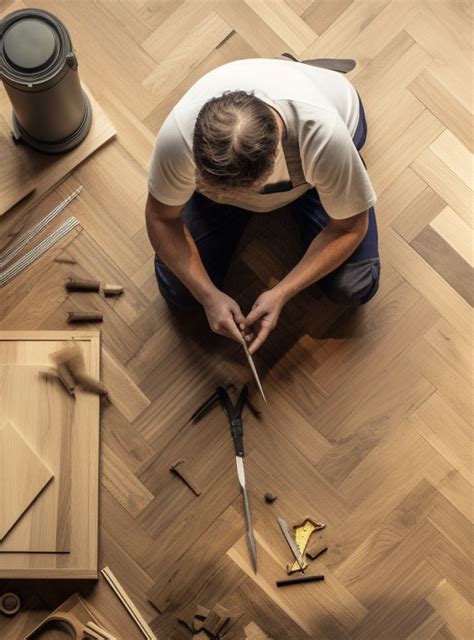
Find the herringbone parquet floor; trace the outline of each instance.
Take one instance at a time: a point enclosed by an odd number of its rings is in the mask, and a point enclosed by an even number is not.
[[[112,395],[102,410],[100,543],[101,565],[110,565],[161,639],[191,637],[176,618],[197,604],[234,606],[242,611],[243,638],[397,640],[471,639],[470,605],[473,599],[471,458],[472,328],[472,3],[467,0],[36,0],[34,6],[52,11],[68,25],[79,57],[81,76],[116,126],[118,138],[99,151],[33,210],[2,218],[2,244],[33,224],[80,183],[85,190],[66,212],[82,221],[78,229],[2,290],[1,329],[63,329],[67,309],[96,307],[102,311],[102,369]],[[238,346],[211,334],[202,318],[172,315],[158,294],[144,222],[147,166],[155,134],[172,106],[194,81],[211,68],[241,57],[275,57],[286,50],[300,57],[352,57],[358,62],[350,77],[364,100],[370,130],[364,154],[377,193],[383,274],[381,290],[371,303],[357,310],[335,307],[316,292],[306,291],[288,305],[279,325],[257,356],[269,401],[262,422],[246,414],[247,467],[259,554],[259,573],[255,577],[248,560],[241,503],[227,423],[218,408],[197,426],[184,426],[189,416],[218,383],[247,381],[248,372]],[[296,240],[284,211],[253,221],[227,285],[244,309],[296,259]],[[324,583],[278,590],[274,580],[282,577],[290,554],[276,523],[276,514],[294,522],[308,513],[326,522],[329,552],[314,565],[327,576]],[[22,592],[29,626],[79,586],[53,583],[2,585]],[[68,298],[63,282],[70,274],[124,283],[126,294],[112,302],[90,294]],[[180,458],[186,459],[203,491],[198,499],[168,470]],[[79,587],[97,607],[106,606],[108,588],[101,583]],[[17,623],[1,618],[0,637],[17,640]],[[124,640],[141,637],[127,619],[122,626]],[[54,263],[59,252],[76,259],[77,265]],[[272,507],[261,499],[267,489],[279,495]],[[5,13],[24,5],[3,0]]]

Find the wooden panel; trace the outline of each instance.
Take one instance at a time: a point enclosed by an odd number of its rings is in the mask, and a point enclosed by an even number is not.
[[[27,195],[32,192],[35,188],[21,155],[17,151],[17,147],[13,141],[11,133],[3,117],[0,116],[0,156],[2,159],[0,166],[0,191],[1,195],[0,206],[0,216]]]
[[[97,396],[79,391],[74,402],[58,385],[53,388],[68,401],[64,406],[56,398],[49,406],[47,416],[59,415],[59,424],[69,429],[71,456],[70,468],[64,470],[66,479],[70,476],[70,502],[65,506],[70,508],[70,554],[43,553],[5,553],[0,556],[0,578],[14,577],[59,578],[63,577],[90,578],[97,577],[98,505],[99,400]],[[92,376],[99,377],[99,359],[100,345],[98,332],[71,331],[57,332],[27,332],[1,331],[0,336],[0,363],[15,364],[17,369],[26,365],[25,369],[52,365],[48,355],[62,346],[63,341],[74,338],[83,350],[87,370]],[[24,425],[29,428],[35,425],[34,413],[37,408],[31,401],[23,407],[17,405],[16,410],[23,412],[28,419]],[[45,442],[42,449],[37,452],[46,458],[49,452]],[[49,398],[41,396],[38,402],[47,406]],[[16,528],[20,531],[21,521]],[[52,385],[55,381],[46,383]]]
[[[4,538],[42,490],[53,477],[52,473],[11,424],[7,424],[0,428],[0,456],[1,460],[0,477],[1,498],[0,503],[1,510],[0,515],[0,542]],[[24,473],[27,468],[29,473]]]
[[[0,413],[14,424],[24,439],[29,442],[39,457],[53,473],[54,479],[32,506],[13,532],[0,546],[0,551],[4,553],[19,552],[69,552],[71,527],[70,509],[71,493],[71,432],[74,427],[74,401],[57,380],[50,380],[41,375],[38,367],[20,365],[0,364],[1,393],[0,398]],[[28,388],[28,401],[25,402],[24,390]]]

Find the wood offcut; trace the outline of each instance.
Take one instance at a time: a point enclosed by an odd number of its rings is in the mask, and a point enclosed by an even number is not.
[[[157,638],[125,590],[109,567],[106,566],[100,571],[124,607],[141,631],[146,640],[158,640]]]

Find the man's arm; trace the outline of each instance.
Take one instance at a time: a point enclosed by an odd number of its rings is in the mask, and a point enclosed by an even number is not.
[[[149,194],[146,205],[146,222],[149,239],[154,249],[164,263],[203,306],[213,331],[242,342],[242,337],[237,325],[244,324],[244,318],[237,303],[228,296],[215,287],[202,263],[199,252],[193,239],[183,223],[181,213],[184,205],[178,206],[171,206],[163,204]]]
[[[276,286],[260,295],[246,319],[247,333],[253,332],[254,338],[249,348],[252,354],[260,347],[276,324],[282,308],[291,298],[301,291],[337,268],[352,254],[362,241],[368,229],[368,210],[359,214],[343,220],[332,219],[324,229],[315,238],[300,261]]]

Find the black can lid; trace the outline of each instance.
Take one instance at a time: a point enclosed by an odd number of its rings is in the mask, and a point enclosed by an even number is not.
[[[5,83],[25,87],[31,87],[44,84],[56,78],[64,70],[67,60],[67,56],[73,51],[69,35],[63,23],[52,14],[46,11],[37,9],[21,9],[6,16],[0,23],[0,75]]]
[[[25,72],[39,71],[48,67],[54,61],[59,49],[59,41],[56,33],[47,22],[33,18],[16,21],[4,34],[3,51],[6,59],[12,67]]]

